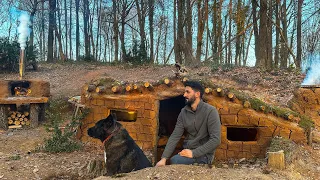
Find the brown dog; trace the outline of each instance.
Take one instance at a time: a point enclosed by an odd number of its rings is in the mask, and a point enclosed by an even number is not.
[[[142,169],[148,167],[152,167],[150,162],[135,142],[130,136],[125,128],[123,128],[121,124],[117,122],[114,116],[110,114],[107,118],[101,120],[96,123],[95,126],[88,129],[88,135],[94,138],[100,139],[103,143],[105,152],[105,159],[107,175],[109,176],[120,173],[125,173],[133,171]]]

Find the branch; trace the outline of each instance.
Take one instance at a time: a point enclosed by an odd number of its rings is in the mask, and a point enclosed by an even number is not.
[[[225,48],[235,39],[239,36],[243,35],[246,31],[248,29],[254,24],[250,23],[247,27],[245,27],[242,31],[232,38],[227,42],[226,42],[222,48],[221,47],[220,51],[211,56],[204,60],[207,61],[212,58],[214,58],[212,57],[216,54],[220,54],[224,49]]]

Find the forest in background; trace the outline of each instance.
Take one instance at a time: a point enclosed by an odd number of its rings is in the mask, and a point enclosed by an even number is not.
[[[56,62],[71,60],[76,61],[84,60],[91,61],[140,64],[144,63],[159,64],[168,64],[176,62],[190,66],[196,66],[203,62],[207,62],[213,65],[255,66],[269,69],[295,67],[300,69],[304,63],[319,58],[320,46],[320,0],[314,0],[176,0],[172,1],[164,0],[61,0],[1,0],[0,26],[1,36],[12,41],[17,40],[18,36],[16,29],[19,24],[18,17],[20,11],[26,11],[30,16],[30,35],[28,39],[28,45],[37,49],[39,61]]]

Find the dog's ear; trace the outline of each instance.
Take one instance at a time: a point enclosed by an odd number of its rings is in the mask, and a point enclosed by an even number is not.
[[[111,113],[112,116],[114,121],[115,121],[116,123],[117,119],[116,113]]]

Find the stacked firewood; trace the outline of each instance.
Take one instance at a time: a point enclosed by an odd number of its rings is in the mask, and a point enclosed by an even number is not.
[[[7,117],[8,121],[8,125],[11,126],[29,126],[30,124],[29,112],[27,111],[23,112],[15,111],[10,111],[9,114],[8,119]]]

